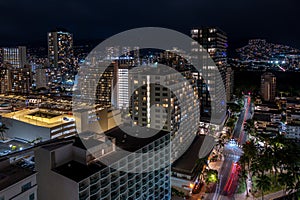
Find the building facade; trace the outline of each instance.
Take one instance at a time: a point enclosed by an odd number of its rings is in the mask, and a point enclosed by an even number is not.
[[[22,67],[18,68],[14,68],[11,64],[7,63],[6,65],[5,63],[1,71],[0,81],[1,87],[1,93],[5,93],[24,94],[28,94],[30,91],[32,87],[32,76],[31,69],[30,65],[26,65]]]
[[[226,92],[226,97],[228,103],[231,99],[233,94],[234,86],[234,71],[231,67],[227,67],[226,72],[226,86],[225,84]]]
[[[49,75],[50,81],[49,85],[65,85],[68,80],[74,80],[75,76],[74,71],[75,73],[75,69],[73,63],[74,56],[73,55],[73,35],[70,33],[66,31],[54,31],[48,33],[48,56],[50,68],[50,73]]]
[[[35,82],[35,86],[37,89],[40,88],[46,88],[47,86],[47,82],[46,69],[42,67],[40,67],[35,70],[34,78]]]
[[[227,86],[226,80],[227,64],[227,49],[228,45],[227,40],[227,34],[219,28],[215,27],[202,27],[200,28],[195,28],[191,30],[191,37],[195,40],[192,44],[192,53],[194,53],[198,56],[201,54],[202,58],[196,58],[204,61],[200,63],[203,66],[198,66],[202,71],[198,72],[200,80],[198,81],[200,90],[199,97],[202,105],[201,116],[207,116],[202,120],[205,121],[210,120],[211,116],[215,116],[214,119],[216,119],[215,124],[221,124],[225,119],[224,112],[226,108],[226,99],[222,98],[227,94],[222,94],[231,88]],[[210,62],[210,58],[215,62],[214,63]],[[203,47],[199,49],[199,43]],[[203,50],[207,51],[200,54],[199,55]],[[208,53],[209,57],[207,57],[206,52]]]
[[[261,79],[261,86],[260,90],[262,97],[264,101],[273,101],[275,100],[276,92],[276,79],[275,75],[269,72],[265,72],[267,73],[262,74]]]
[[[60,138],[76,134],[76,128],[75,123],[73,119],[73,116],[56,113],[44,111],[38,109],[34,109],[30,110],[28,109],[23,110],[4,114],[2,116],[3,123],[4,123],[8,126],[7,135],[12,138],[14,137],[23,139],[27,141],[31,141],[35,140],[39,138],[40,140],[44,141],[56,138]]]
[[[24,46],[17,46],[19,47],[9,48],[2,48],[3,63],[6,64],[10,64],[13,69],[20,68],[24,67],[26,63],[26,47]]]
[[[130,74],[130,95],[131,93],[130,111],[131,117],[134,125],[172,132],[171,133],[172,139],[172,154],[171,161],[173,162],[185,152],[192,142],[197,132],[200,118],[199,113],[197,110],[198,106],[197,91],[195,84],[190,71],[185,71],[173,73],[166,73],[155,68],[151,69],[147,69]],[[187,83],[186,79],[191,82]]]
[[[130,152],[120,155],[114,146],[109,145],[106,139],[99,139],[91,138],[83,141],[77,138],[72,143],[42,148],[36,152],[36,160],[39,173],[37,178],[39,186],[38,197],[43,200],[54,199],[77,200],[85,199],[96,200],[111,200],[122,199],[135,200],[150,199],[171,200],[170,173],[170,148],[163,148],[169,144],[170,136],[162,134],[161,137],[156,138],[145,145],[135,145],[132,154]],[[118,135],[123,135],[118,128],[109,131],[110,138],[115,138],[117,145],[120,141]],[[88,152],[83,143],[86,142],[93,144]],[[106,165],[100,160],[111,160],[111,165]],[[126,149],[126,147],[121,145],[121,147]],[[48,187],[50,183],[53,187]],[[98,159],[94,157],[97,155]],[[93,152],[92,156],[90,152]]]

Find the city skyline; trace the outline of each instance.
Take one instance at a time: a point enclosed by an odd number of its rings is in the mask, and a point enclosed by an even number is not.
[[[297,25],[300,3],[293,0],[283,2],[279,0],[225,1],[218,0],[212,1],[179,0],[167,1],[127,1],[38,0],[16,1],[0,1],[1,30],[0,35],[0,200],[153,200],[217,200],[244,199],[279,200],[300,200],[300,86],[299,82],[300,64],[300,29]]]
[[[256,38],[264,38],[272,42],[289,45],[296,48],[300,48],[300,40],[298,37],[299,29],[296,25],[298,16],[297,9],[299,6],[299,2],[290,0],[284,4],[279,1],[267,1],[261,2],[257,0],[250,2],[240,2],[236,1],[228,3],[218,0],[214,2],[201,2],[185,1],[184,3],[179,1],[167,2],[139,2],[133,1],[125,3],[120,1],[110,2],[99,2],[93,1],[86,3],[82,1],[63,2],[49,1],[40,2],[33,0],[29,2],[18,2],[12,1],[0,3],[3,11],[0,15],[2,19],[2,30],[0,34],[0,42],[1,46],[19,45],[31,43],[46,44],[46,33],[58,27],[64,27],[70,32],[76,35],[75,40],[100,40],[111,36],[119,32],[138,27],[152,26],[170,28],[189,35],[189,30],[194,27],[215,25],[228,33],[230,43],[234,46],[247,42],[247,39]],[[8,13],[13,9],[17,14],[12,15]],[[52,12],[57,6],[61,12]],[[117,6],[121,4],[126,6]]]

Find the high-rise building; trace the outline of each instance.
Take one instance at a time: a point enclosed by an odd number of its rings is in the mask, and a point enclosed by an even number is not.
[[[83,79],[75,85],[75,97],[79,97],[81,102],[84,102],[90,104],[95,104],[107,107],[112,107],[113,90],[113,86],[116,82],[115,72],[117,69],[115,64],[111,64],[100,72],[100,68],[97,63],[93,63],[84,69],[79,71],[78,75],[78,79]]]
[[[26,47],[24,46],[17,46],[19,47],[9,48],[4,48],[2,49],[3,63],[6,64],[10,64],[13,69],[20,68],[24,67],[26,63]]]
[[[264,101],[273,101],[275,100],[276,92],[276,79],[275,75],[270,72],[265,72],[267,73],[262,74],[261,79],[261,94]]]
[[[220,69],[219,68],[220,72],[225,65],[226,67],[227,61],[227,49],[228,45],[227,40],[227,34],[223,31],[220,29],[216,27],[204,27],[200,28],[195,28],[191,30],[191,37],[199,43],[202,47],[204,49],[207,51],[216,64]]]
[[[113,87],[116,81],[115,75],[116,73],[117,67],[113,64],[106,68],[106,69],[101,76],[99,80],[98,81],[99,76],[95,81],[95,84],[97,84],[91,87],[97,87],[96,88],[96,98],[95,102],[100,105],[110,107],[112,106],[112,101]],[[88,91],[92,90],[92,88],[90,88]]]
[[[47,86],[47,82],[46,69],[41,66],[38,68],[36,68],[34,78],[35,82],[35,86],[38,90],[38,88],[44,88],[42,87],[46,88]]]
[[[111,200],[118,199],[123,200],[150,199],[171,200],[170,171],[170,136],[168,132],[162,131],[156,135],[146,139],[136,138],[126,134],[119,126],[104,133],[106,135],[98,135],[95,137],[90,133],[81,133],[84,134],[90,134],[89,138],[85,139],[76,137],[70,138],[74,142],[62,143],[55,145],[49,145],[37,150],[35,155],[36,167],[38,172],[37,181],[39,186],[38,195],[39,199],[47,200],[53,199],[76,200],[85,199],[98,200]],[[108,161],[111,163],[106,163],[101,161]],[[122,147],[123,151],[118,150]]]
[[[220,29],[216,27],[203,27],[199,28],[195,28],[191,30],[191,37],[196,41],[192,43],[192,52],[198,53],[204,51],[200,48],[199,50],[199,43],[205,51],[206,50],[212,60],[214,61],[215,65],[209,62],[209,58],[203,53],[203,58],[202,66],[198,66],[203,69],[199,73],[200,82],[198,81],[201,92],[199,93],[199,97],[202,105],[201,116],[208,116],[205,118],[209,119],[212,115],[216,116],[215,119],[219,118],[215,123],[222,123],[225,118],[224,113],[224,109],[226,109],[226,99],[221,98],[223,97],[224,89],[226,90],[227,53],[227,36],[225,32]],[[218,72],[222,80],[218,80]]]
[[[30,91],[32,87],[32,79],[31,66],[29,65],[25,65],[24,67],[11,70],[11,76],[12,86],[11,91],[12,93],[21,94],[28,94]]]
[[[70,33],[66,31],[54,31],[48,33],[48,57],[51,71],[50,76],[50,85],[58,85],[62,84],[62,85],[66,84],[66,82],[70,80],[74,80],[75,76],[74,71],[75,73],[75,69],[73,63],[73,35]]]
[[[112,99],[112,103],[115,108],[120,109],[127,109],[129,106],[129,99],[130,101],[129,94],[129,74],[130,70],[134,68],[136,65],[136,61],[135,57],[133,57],[126,55],[128,56],[121,56],[117,59],[113,61],[115,73],[114,74],[114,89]],[[136,54],[136,51],[132,52]]]
[[[226,86],[225,84],[226,91],[226,95],[227,101],[230,101],[232,97],[233,93],[234,85],[234,72],[232,68],[231,67],[227,67],[226,74]]]
[[[6,63],[2,68],[1,70],[0,83],[1,94],[4,94],[10,92],[12,87],[11,70],[10,68]]]
[[[1,93],[7,93],[24,94],[28,94],[30,91],[32,87],[32,80],[31,67],[30,65],[26,65],[22,67],[18,68],[14,68],[11,64],[7,63],[2,67],[0,81],[1,87]]]
[[[127,109],[129,106],[129,99],[130,101],[129,94],[129,74],[130,70],[134,67],[135,60],[132,58],[124,57],[120,57],[120,58],[116,60],[113,62],[115,67],[114,74],[114,89],[113,93],[112,102],[113,106],[117,108],[118,109]]]
[[[171,132],[172,140],[172,151],[171,160],[172,162],[182,155],[185,152],[192,142],[198,129],[199,117],[199,113],[195,109],[198,105],[197,99],[193,98],[197,93],[195,84],[192,79],[190,71],[174,72],[165,71],[154,67],[142,69],[130,73],[130,95],[131,93],[130,111],[132,120],[135,125]],[[187,79],[191,81],[188,85],[187,83]]]
[[[128,108],[129,104],[129,85],[128,87],[129,81],[128,77],[129,75],[129,67],[127,66],[122,66],[118,67],[118,72],[117,90],[117,108]]]
[[[93,63],[87,68],[85,70],[79,71],[79,77],[85,77],[79,83],[75,89],[80,93],[82,101],[91,102],[95,103],[95,104],[107,107],[114,107],[118,109],[125,108],[129,108],[129,80],[128,78],[130,69],[134,68],[134,59],[130,57],[121,57],[114,60],[101,72],[101,68],[97,63]],[[96,93],[92,92],[96,89]]]

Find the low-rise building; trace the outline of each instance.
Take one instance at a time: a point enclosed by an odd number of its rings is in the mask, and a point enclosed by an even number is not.
[[[286,125],[285,133],[284,133],[286,138],[296,140],[298,140],[296,141],[300,140],[300,126],[294,125]]]
[[[0,199],[3,200],[36,200],[37,198],[37,189],[36,174],[38,174],[34,171],[17,166],[10,164],[10,162],[8,158],[3,158],[0,161]]]
[[[2,121],[8,128],[6,135],[10,138],[20,138],[24,140],[31,141],[38,139],[43,141],[59,137],[63,137],[72,135],[76,134],[76,129],[74,119],[72,115],[60,114],[61,113],[51,112],[46,110],[36,109],[29,110],[28,108],[24,110],[2,114]]]

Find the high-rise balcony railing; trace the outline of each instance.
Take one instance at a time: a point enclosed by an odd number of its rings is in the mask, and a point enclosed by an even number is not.
[[[128,197],[131,197],[135,194],[135,190],[133,189],[129,189],[128,195],[130,196]]]
[[[118,192],[113,192],[111,196],[111,199],[117,199],[119,195]]]
[[[124,178],[123,178],[121,179],[120,180],[120,185],[122,185],[126,183],[128,181]]]
[[[128,176],[128,180],[132,179],[135,175],[131,173],[129,173]]]
[[[102,181],[101,182],[101,186],[102,188],[107,186],[110,182],[106,180]]]
[[[101,178],[104,178],[108,176],[109,174],[109,172],[108,171],[105,171],[101,172]]]
[[[131,180],[131,181],[128,182],[128,187],[130,188],[134,186],[135,182]]]
[[[114,174],[111,176],[111,182],[113,182],[117,180],[118,178],[118,176]]]
[[[106,190],[101,191],[101,198],[103,198],[107,196],[110,192],[107,188]]]
[[[98,186],[93,186],[95,187],[91,187],[90,190],[90,194],[93,195],[100,191],[100,188],[102,187]]]
[[[85,182],[81,183],[79,185],[79,191],[82,191],[86,189],[89,185]]]
[[[89,196],[89,194],[88,193],[84,193],[79,195],[79,200],[86,200]]]
[[[99,180],[99,178],[97,177],[92,177],[94,178],[90,178],[90,185],[92,185],[98,182]]]
[[[122,187],[120,189],[120,194],[122,194],[126,192],[127,190],[126,186]]]

